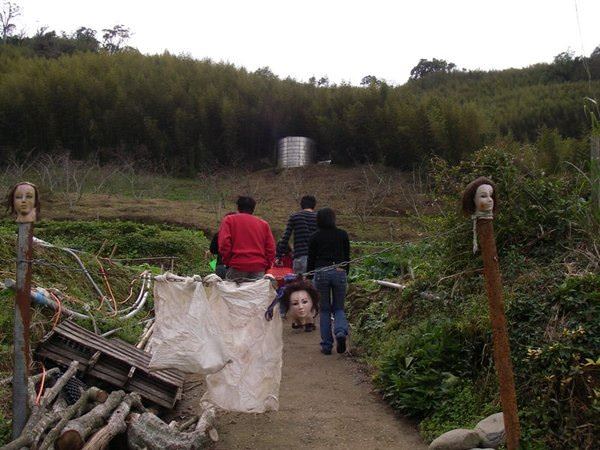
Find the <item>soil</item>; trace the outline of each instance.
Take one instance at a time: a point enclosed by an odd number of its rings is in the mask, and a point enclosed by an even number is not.
[[[360,370],[360,366],[350,356],[337,354],[325,355],[320,353],[318,330],[310,333],[292,330],[289,322],[284,322],[284,340],[283,365],[279,411],[261,414],[223,413],[219,415],[217,426],[219,441],[214,444],[213,450],[259,449],[400,449],[413,450],[426,449],[413,424],[397,416],[390,407],[383,402],[374,390],[367,375]],[[198,403],[199,380],[188,380],[182,409],[189,414],[191,406]]]

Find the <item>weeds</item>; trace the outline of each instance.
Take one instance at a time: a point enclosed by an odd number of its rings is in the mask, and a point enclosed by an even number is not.
[[[439,217],[430,220],[430,225],[439,238],[404,246],[353,267],[351,276],[356,285],[349,297],[349,315],[354,326],[354,340],[361,348],[360,354],[375,367],[375,380],[385,398],[397,409],[408,415],[421,419],[421,432],[428,440],[456,427],[470,427],[486,416],[500,410],[491,349],[491,335],[480,260],[470,249],[470,229],[459,226],[466,221],[453,205],[468,182],[481,175],[491,176],[499,188],[500,210],[494,221],[505,291],[505,300],[524,446],[531,449],[594,448],[594,438],[600,434],[600,404],[598,352],[600,345],[600,278],[595,268],[596,246],[589,220],[589,187],[577,173],[545,174],[527,159],[527,150],[520,152],[498,148],[486,148],[453,167],[438,159],[432,164],[435,193],[449,205]],[[408,287],[401,293],[366,290],[367,280],[374,277],[401,278]],[[402,274],[404,264],[411,266],[414,278]]]

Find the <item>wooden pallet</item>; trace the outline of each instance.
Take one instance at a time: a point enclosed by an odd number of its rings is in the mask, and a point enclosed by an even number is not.
[[[43,339],[38,345],[36,352],[37,359],[45,360],[61,366],[68,366],[72,361],[77,360],[84,379],[90,384],[94,384],[94,379],[102,381],[117,389],[122,389],[128,392],[137,392],[143,398],[164,407],[171,409],[181,397],[184,379],[184,374],[176,370],[164,370],[149,372],[148,367],[151,358],[150,354],[118,339],[107,339],[93,333],[77,325],[69,320],[65,320]]]

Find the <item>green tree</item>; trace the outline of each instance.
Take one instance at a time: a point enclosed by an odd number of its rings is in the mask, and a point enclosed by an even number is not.
[[[449,63],[442,59],[438,59],[434,58],[433,60],[421,59],[417,65],[411,69],[410,75],[410,79],[419,79],[424,77],[432,73],[450,73],[456,69],[456,65],[453,63]]]
[[[104,50],[111,54],[117,53],[123,49],[124,45],[131,35],[131,31],[123,25],[116,25],[110,29],[103,29],[103,39],[102,46]]]

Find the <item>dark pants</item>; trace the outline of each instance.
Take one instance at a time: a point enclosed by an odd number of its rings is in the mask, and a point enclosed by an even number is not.
[[[215,272],[221,279],[225,279],[226,278],[227,268],[225,265],[221,264],[216,266]]]
[[[265,275],[265,271],[259,272],[250,272],[240,271],[232,267],[228,267],[226,275],[226,280],[235,281],[247,281],[256,280],[261,278]]]
[[[320,321],[321,347],[325,350],[331,350],[333,343],[331,320],[331,316],[333,313],[334,323],[334,327],[333,331],[336,337],[344,337],[348,335],[348,324],[344,310],[344,302],[347,284],[347,275],[345,270],[335,269],[330,269],[316,272],[314,276],[314,284],[320,295]]]

